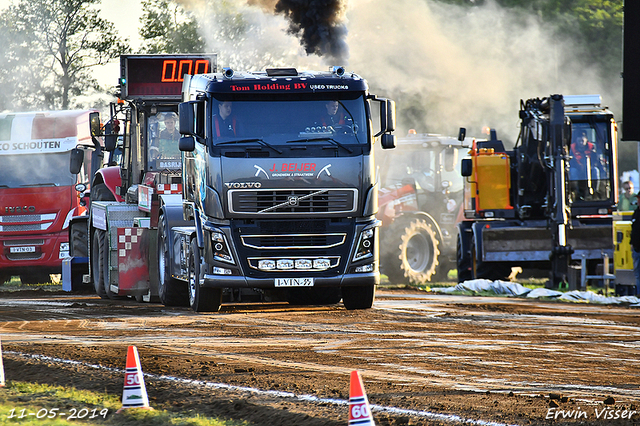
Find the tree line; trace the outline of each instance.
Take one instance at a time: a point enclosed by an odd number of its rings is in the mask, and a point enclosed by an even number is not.
[[[14,110],[63,109],[91,106],[83,104],[88,95],[106,93],[107,88],[101,87],[93,76],[92,69],[114,60],[123,53],[196,53],[205,51],[206,44],[202,36],[202,26],[217,34],[220,39],[241,40],[254,30],[228,0],[205,0],[204,5],[216,18],[200,22],[193,13],[172,0],[143,0],[143,13],[139,29],[143,48],[138,52],[131,52],[128,41],[114,32],[112,23],[100,17],[100,0],[15,0],[0,16],[0,50],[4,59],[0,65],[0,110]],[[620,68],[622,47],[622,0],[438,0],[464,7],[480,7],[488,1],[493,1],[503,7],[526,14],[534,13],[546,21],[554,23],[559,37],[570,37],[582,42],[582,55],[592,63],[597,64],[603,75],[610,75]],[[278,58],[272,55],[256,58],[263,62],[278,63]],[[256,52],[246,56],[255,58]]]

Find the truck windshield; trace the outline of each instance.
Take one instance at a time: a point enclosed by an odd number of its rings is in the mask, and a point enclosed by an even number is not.
[[[211,123],[214,143],[242,139],[256,138],[273,145],[295,142],[333,140],[343,144],[367,144],[367,124],[364,99],[360,97],[355,99],[345,100],[332,99],[316,100],[249,100],[217,101],[213,108],[213,114]]]
[[[602,122],[574,122],[572,124],[572,135],[570,153],[570,169],[569,173],[570,187],[573,202],[588,201],[598,201],[610,199],[612,195],[611,168],[611,144],[608,123]]]
[[[426,148],[418,149],[403,149],[401,142],[397,149],[386,158],[382,160],[384,166],[389,166],[383,178],[384,186],[406,182],[406,178],[413,178],[418,188],[428,192],[442,191],[442,183],[447,180],[449,192],[457,192],[463,190],[463,179],[460,173],[460,159],[468,152],[468,148],[456,147],[448,148],[440,146],[433,149]]]
[[[69,152],[60,152],[58,153],[36,154],[4,155],[0,156],[0,187],[6,188],[7,187],[11,188],[45,186],[73,186],[76,182],[76,177],[69,172]]]
[[[148,157],[149,170],[163,170],[168,169],[173,170],[177,170],[181,169],[181,153],[178,146],[180,135],[176,126],[178,118],[176,112],[162,112],[150,117],[147,121],[147,132],[149,144]]]

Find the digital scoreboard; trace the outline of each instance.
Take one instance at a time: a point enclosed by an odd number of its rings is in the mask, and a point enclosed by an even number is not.
[[[154,99],[158,100],[167,99],[180,99],[183,79],[185,74],[189,75],[211,73],[216,72],[216,54],[166,55],[121,55],[120,86],[122,99]]]

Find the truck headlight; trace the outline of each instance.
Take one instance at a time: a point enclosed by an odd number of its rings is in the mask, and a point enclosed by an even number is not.
[[[213,258],[216,260],[228,263],[235,264],[234,260],[229,249],[229,245],[227,243],[225,235],[223,233],[215,231],[211,231],[211,241],[213,253]]]
[[[361,232],[355,256],[354,255],[353,262],[358,261],[373,256],[374,252],[375,242],[375,227],[370,227],[365,229]]]

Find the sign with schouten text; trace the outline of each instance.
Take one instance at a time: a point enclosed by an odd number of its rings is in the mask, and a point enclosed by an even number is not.
[[[53,112],[17,113],[0,114],[0,155],[31,154],[41,154],[61,152],[67,152],[74,148],[80,143],[92,144],[89,132],[88,114],[84,111],[51,111]]]

